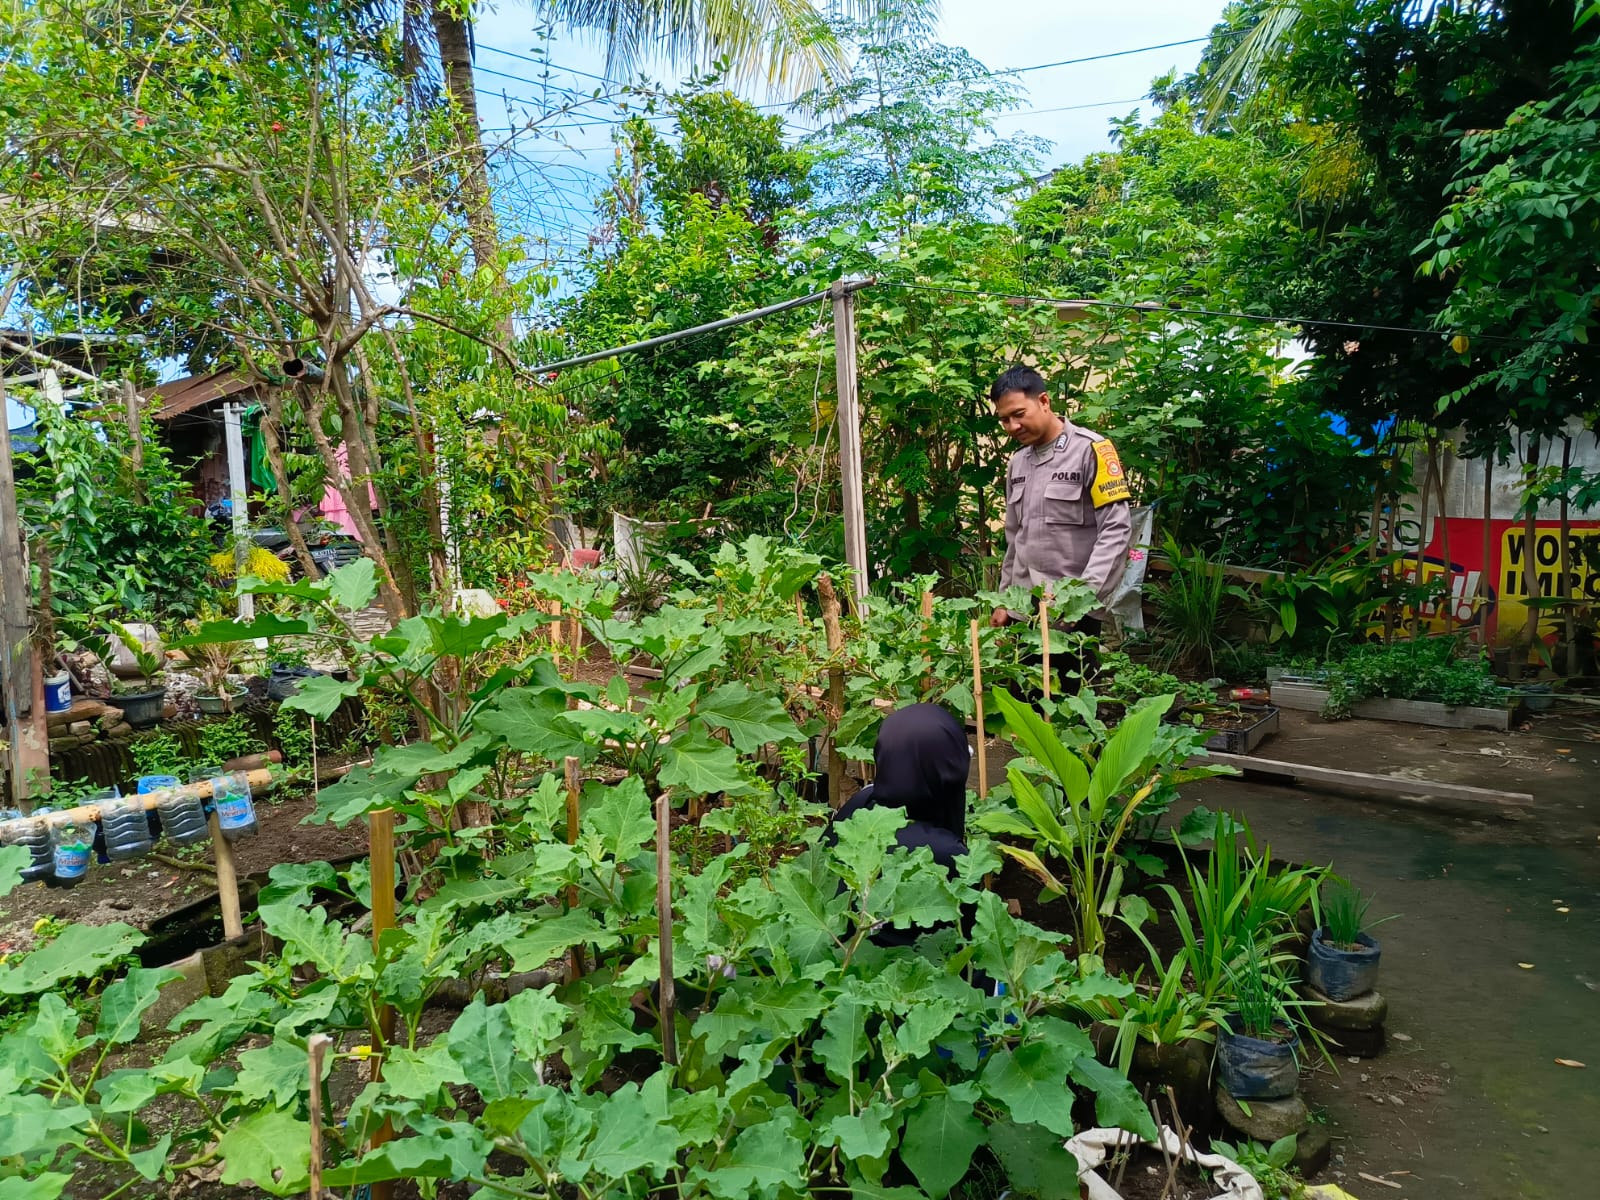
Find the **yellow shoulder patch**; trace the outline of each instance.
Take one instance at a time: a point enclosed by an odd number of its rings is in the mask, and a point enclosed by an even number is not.
[[[1109,440],[1102,439],[1094,443],[1094,450],[1097,462],[1095,480],[1091,490],[1093,505],[1097,509],[1111,503],[1130,500],[1130,492],[1123,469],[1114,446]]]

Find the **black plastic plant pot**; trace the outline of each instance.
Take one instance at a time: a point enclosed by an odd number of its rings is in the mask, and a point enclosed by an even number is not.
[[[1358,934],[1358,948],[1353,950],[1339,947],[1326,940],[1323,929],[1317,929],[1312,934],[1308,948],[1306,982],[1331,1001],[1343,1001],[1367,994],[1376,988],[1381,950],[1380,942],[1365,933]]]
[[[1283,1033],[1282,1040],[1267,1040],[1244,1034],[1235,1034],[1219,1028],[1217,1035],[1217,1059],[1223,1087],[1236,1099],[1279,1099],[1294,1095],[1298,1085],[1298,1036],[1287,1025],[1275,1027]]]
[[[128,724],[135,729],[147,728],[158,723],[162,718],[166,688],[162,687],[151,691],[113,696],[112,702],[121,709]]]

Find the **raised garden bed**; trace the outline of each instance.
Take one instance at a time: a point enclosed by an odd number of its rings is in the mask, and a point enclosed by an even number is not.
[[[1240,705],[1237,712],[1207,713],[1202,728],[1215,731],[1204,744],[1208,750],[1236,754],[1249,754],[1279,730],[1281,712],[1277,706],[1268,705]]]
[[[1357,718],[1406,722],[1444,728],[1478,728],[1505,731],[1510,726],[1510,709],[1506,707],[1453,706],[1431,701],[1372,698],[1351,705],[1350,715]],[[1270,688],[1272,702],[1277,708],[1321,712],[1328,703],[1330,694],[1327,688],[1311,682],[1281,679]]]

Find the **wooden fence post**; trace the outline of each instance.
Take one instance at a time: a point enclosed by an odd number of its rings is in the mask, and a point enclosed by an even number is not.
[[[48,733],[42,703],[35,703],[35,677],[40,674],[31,643],[29,578],[25,555],[25,544],[17,507],[8,418],[0,421],[0,690],[4,696],[4,711],[0,734],[9,744],[7,755],[12,793],[23,812],[32,811],[31,796],[49,789]],[[0,416],[6,409],[4,385],[0,381]]]
[[[858,604],[865,599],[868,581],[868,568],[865,530],[863,473],[854,310],[854,292],[865,285],[858,281],[839,280],[831,286],[836,356],[836,394],[846,562],[851,569],[853,594]]]

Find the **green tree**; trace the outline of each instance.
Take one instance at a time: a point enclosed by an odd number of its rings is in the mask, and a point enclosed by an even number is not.
[[[1590,341],[1600,321],[1600,225],[1594,181],[1600,178],[1600,43],[1589,42],[1556,71],[1552,95],[1517,108],[1499,127],[1470,132],[1460,140],[1461,171],[1450,189],[1455,198],[1417,252],[1426,256],[1422,271],[1451,285],[1439,325],[1460,338],[1456,346],[1476,374],[1468,387],[1486,389],[1520,427],[1548,436],[1573,414],[1591,423],[1600,409],[1600,364]],[[1600,5],[1580,6],[1579,29],[1600,20]],[[1487,420],[1487,406],[1476,406],[1473,414]],[[1499,432],[1493,427],[1475,431],[1482,437]]]
[[[4,216],[6,250],[23,280],[22,298],[44,323],[65,329],[189,330],[181,346],[198,360],[252,371],[267,383],[268,428],[309,440],[344,499],[378,571],[383,602],[393,616],[415,611],[420,590],[411,563],[426,561],[434,588],[445,588],[436,468],[427,410],[426,389],[471,380],[500,390],[518,385],[497,335],[510,311],[529,302],[536,275],[508,293],[494,264],[474,263],[470,231],[460,212],[427,183],[411,187],[419,148],[448,163],[453,139],[443,115],[430,124],[396,121],[401,84],[372,70],[363,40],[349,33],[341,14],[309,5],[253,6],[204,13],[168,0],[54,0],[6,28],[4,85],[10,136],[0,168],[0,193],[21,198]],[[408,547],[397,482],[404,471],[425,501],[426,538]],[[301,364],[298,383],[283,378],[290,361]]]
[[[807,142],[817,155],[819,204],[814,211],[814,228],[824,229],[856,220],[876,220],[891,210],[900,212],[901,230],[914,223],[996,216],[1005,195],[1030,181],[1047,143],[1023,134],[1004,138],[996,132],[995,117],[1023,103],[1016,81],[993,73],[965,50],[907,35],[899,20],[837,24],[839,35],[856,43],[856,69],[849,78],[829,81],[802,99],[804,105],[832,120]]]

